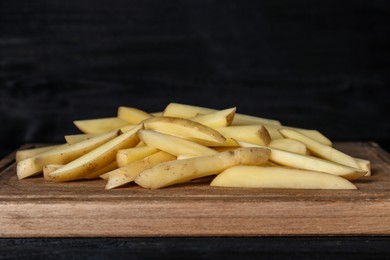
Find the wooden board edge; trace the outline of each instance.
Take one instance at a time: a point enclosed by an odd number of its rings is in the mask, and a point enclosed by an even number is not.
[[[4,227],[0,231],[1,238],[17,237],[159,237],[180,236],[184,237],[193,236],[287,236],[308,235],[317,236],[340,235],[390,235],[390,201],[365,203],[361,205],[346,201],[337,203],[331,201],[318,203],[294,202],[283,202],[282,204],[271,202],[262,203],[252,202],[250,207],[238,203],[229,209],[224,208],[223,202],[213,202],[214,210],[207,201],[199,203],[195,206],[187,201],[174,203],[166,202],[155,203],[136,201],[128,202],[122,200],[116,203],[96,202],[48,203],[20,203],[17,208],[13,205],[0,204],[0,226]]]

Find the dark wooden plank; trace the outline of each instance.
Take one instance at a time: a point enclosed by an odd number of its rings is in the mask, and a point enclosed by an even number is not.
[[[3,228],[0,233],[1,237],[80,236],[94,237],[99,236],[226,236],[291,235],[390,235],[390,156],[374,143],[338,143],[336,147],[352,155],[372,161],[373,176],[355,182],[359,190],[355,191],[255,189],[242,189],[212,188],[201,182],[179,185],[159,190],[148,190],[132,185],[116,190],[104,190],[105,181],[101,180],[55,183],[45,181],[41,178],[34,178],[18,181],[15,175],[15,168],[9,167],[0,174],[0,224]]]

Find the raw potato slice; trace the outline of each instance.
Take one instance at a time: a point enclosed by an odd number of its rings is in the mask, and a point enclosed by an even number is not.
[[[172,117],[162,116],[164,117],[154,117],[147,120],[143,122],[145,129],[152,130],[176,136],[193,141],[194,140],[203,140],[221,144],[225,142],[226,138],[214,129],[206,126],[197,122],[182,118]]]
[[[57,148],[48,151],[44,153],[39,154],[35,156],[21,161],[17,163],[17,175],[19,179],[23,179],[37,174],[43,171],[43,166],[49,164],[65,164],[85,154],[99,146],[118,136],[118,131],[113,131],[94,138],[77,143],[73,144],[66,144]]]
[[[259,145],[267,145],[270,143],[271,139],[269,134],[265,127],[261,125],[252,125],[248,126],[234,126],[217,128],[215,129],[228,139],[231,143],[226,142],[224,146],[234,146],[236,143],[236,141],[240,141],[247,142]]]
[[[120,106],[118,109],[117,114],[117,116],[118,118],[128,122],[130,124],[137,124],[148,118],[152,117],[152,115],[146,112],[136,108]]]
[[[86,134],[96,134],[108,132],[119,128],[128,125],[129,123],[117,117],[111,117],[107,118],[90,119],[82,120],[77,120],[73,122],[77,128],[81,131]]]
[[[37,155],[48,151],[61,146],[61,145],[51,145],[49,146],[40,147],[27,149],[22,150],[18,150],[15,155],[15,161],[17,162],[33,157]],[[67,146],[63,144],[62,145],[63,146]]]
[[[268,146],[269,147],[287,151],[302,154],[308,154],[307,148],[305,144],[296,140],[286,138],[286,139],[272,139]]]
[[[359,166],[361,170],[368,172],[364,175],[367,176],[371,176],[371,162],[367,160],[358,158],[355,158],[355,159]]]
[[[163,151],[160,151],[141,160],[135,161],[128,165],[124,167],[119,168],[106,174],[101,178],[106,178],[108,175],[108,181],[104,189],[112,189],[123,185],[133,181],[141,172],[154,166],[160,163],[174,160],[177,158],[170,154]]]
[[[153,147],[171,154],[176,156],[184,154],[201,156],[202,155],[207,155],[216,154],[217,152],[210,148],[188,140],[174,136],[158,132],[151,130],[140,130],[138,133],[140,140],[144,142],[148,146]]]
[[[140,173],[134,180],[137,184],[145,188],[155,189],[165,187],[172,185],[192,181],[190,180],[212,175],[217,174],[230,167],[237,165],[260,165],[266,163],[268,160],[270,152],[267,148],[238,148],[238,149],[208,156],[203,156],[161,163]]]
[[[43,173],[44,179],[48,180],[48,175],[52,172],[62,167],[64,165],[60,164],[48,164],[43,167]]]
[[[332,143],[330,139],[325,136],[317,130],[298,128],[285,126],[279,125],[281,126],[273,125],[264,125],[265,127],[268,131],[271,137],[271,139],[283,139],[284,137],[279,131],[279,129],[289,129],[294,130],[307,136],[318,141],[319,142],[328,146],[332,146]]]
[[[312,154],[325,159],[345,165],[355,168],[360,168],[355,159],[352,157],[332,147],[323,144],[305,135],[293,130],[289,129],[279,129],[280,133],[284,136],[288,138],[297,140],[303,142],[307,147]]]
[[[191,118],[189,119],[191,120],[213,128],[230,126],[231,125],[235,115],[236,110],[235,106],[234,108],[225,109],[220,111],[208,113],[209,114],[201,114]]]
[[[48,175],[48,179],[58,182],[68,181],[75,180],[83,178],[89,174],[102,168],[115,161],[117,151],[127,148],[134,147],[139,141],[137,133],[144,126],[140,125],[129,131],[124,133],[104,144],[100,146],[86,154],[74,160]]]
[[[287,166],[299,169],[309,170],[323,172],[339,176],[349,180],[353,180],[358,179],[362,177],[367,173],[359,168],[354,168],[311,156],[294,153],[274,148],[268,147],[271,151],[269,160],[280,165]],[[242,147],[260,147],[255,145],[243,142],[239,142]]]
[[[68,144],[72,144],[80,142],[86,140],[90,139],[99,135],[101,134],[74,134],[72,135],[65,135],[64,138]]]
[[[153,147],[145,146],[139,146],[131,148],[121,150],[117,152],[116,159],[118,167],[123,167],[135,161],[140,160],[148,156],[156,153],[159,152],[159,149]]]
[[[104,167],[90,173],[83,178],[85,179],[97,179],[102,175],[114,170],[118,168],[116,161],[113,161],[113,162]]]
[[[164,116],[169,116],[185,118],[191,118],[196,116],[200,114],[206,114],[218,111],[219,110],[202,107],[183,104],[175,103],[169,103],[166,107],[163,113]],[[278,120],[269,119],[236,113],[232,123],[232,125],[237,125],[260,124],[269,124],[282,125]]]
[[[357,189],[356,186],[347,180],[338,176],[320,172],[297,169],[286,168],[278,166],[268,166],[264,167],[260,166],[235,166],[237,167],[232,167],[226,170],[213,179],[210,186],[229,187],[265,188],[279,188],[302,189]]]

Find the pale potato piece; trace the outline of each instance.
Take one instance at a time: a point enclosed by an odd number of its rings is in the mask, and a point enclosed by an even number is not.
[[[44,166],[42,172],[43,170],[43,175],[44,179],[48,179],[48,174],[62,167],[64,165],[60,164],[49,164]]]
[[[125,132],[129,131],[135,128],[136,127],[138,127],[138,125],[130,124],[129,125],[125,125],[125,126],[119,128],[120,131],[124,133]]]
[[[154,166],[160,163],[174,160],[177,158],[170,154],[163,151],[160,151],[156,153],[144,158],[144,159],[132,162],[132,163],[124,167],[119,168],[104,175],[108,175],[108,181],[104,189],[112,189],[123,185],[133,181],[141,172]],[[107,176],[103,176],[104,179]]]
[[[123,167],[134,161],[140,160],[148,156],[156,153],[159,152],[159,149],[153,147],[147,146],[136,146],[138,147],[134,147],[126,149],[120,150],[118,151],[116,156],[116,160],[118,167]]]
[[[130,124],[127,121],[120,119],[117,117],[109,117],[107,118],[88,119],[84,120],[76,120],[73,122],[76,127],[81,131],[86,134],[96,134],[108,132],[117,129]]]
[[[284,139],[273,139],[268,145],[268,147],[275,148],[282,150],[283,150],[296,153],[308,155],[308,151],[306,145],[296,140],[286,138]]]
[[[115,161],[117,151],[135,146],[139,141],[137,133],[143,126],[142,124],[124,133],[102,145],[82,156],[72,161],[55,171],[49,174],[48,177],[51,180],[58,182],[68,181],[75,180],[83,178],[89,174],[102,168]]]
[[[356,186],[347,180],[341,177],[321,172],[287,168],[278,166],[236,166],[227,169],[214,178],[210,185],[212,186],[227,187],[265,188],[278,188],[301,189],[357,189]]]
[[[271,151],[269,160],[280,165],[288,166],[299,169],[309,170],[323,172],[339,176],[349,180],[354,180],[363,177],[367,172],[358,168],[354,168],[336,163],[330,161],[307,155],[300,154],[286,151],[274,148],[268,147]],[[239,142],[242,147],[263,147],[248,143]]]
[[[176,156],[184,154],[201,156],[202,155],[207,155],[216,154],[217,152],[210,148],[194,142],[178,137],[166,134],[151,130],[140,130],[138,133],[140,140],[144,142],[148,146],[153,147],[171,154]]]
[[[364,175],[367,176],[371,176],[371,162],[368,160],[363,159],[359,158],[355,158],[355,159],[359,166],[361,170],[368,172]]]
[[[271,139],[269,134],[265,127],[261,125],[247,125],[245,126],[233,126],[216,128],[217,131],[227,138],[227,142],[225,142],[224,146],[235,146],[236,141],[240,141],[252,143],[260,145],[267,145],[270,143]]]
[[[226,138],[213,128],[204,125],[197,122],[182,118],[162,116],[163,117],[155,117],[148,119],[143,122],[145,129],[152,130],[176,136],[193,141],[200,140],[209,141],[214,143],[221,144],[225,142]]]
[[[121,106],[118,108],[117,115],[118,118],[128,122],[130,124],[137,124],[148,118],[152,117],[152,115],[142,110],[133,107],[129,107]]]
[[[285,138],[279,131],[279,129],[289,129],[294,130],[322,143],[328,146],[332,146],[332,143],[330,139],[317,130],[292,127],[285,126],[281,125],[266,125],[265,123],[264,127],[266,128],[270,135],[271,139],[281,139]]]
[[[297,140],[305,144],[309,150],[311,154],[325,159],[345,165],[355,168],[360,168],[355,159],[352,157],[332,147],[323,144],[303,134],[291,129],[279,129],[280,133],[284,136],[288,138]]]
[[[205,114],[200,114],[194,117],[190,118],[190,120],[194,121],[213,128],[230,126],[235,116],[236,110],[235,106],[234,108],[231,108]]]
[[[118,169],[118,165],[117,165],[116,161],[113,161],[113,162],[97,170],[92,172],[85,176],[84,175],[84,179],[98,179],[100,176],[112,171],[116,169]]]
[[[110,132],[78,143],[72,144],[66,144],[57,148],[48,151],[37,155],[33,157],[23,160],[17,163],[17,175],[19,179],[27,178],[36,174],[42,172],[44,165],[51,164],[65,164],[83,155],[118,136],[118,131],[112,131]]]
[[[191,155],[179,155],[178,157],[177,155],[177,160],[187,159],[197,157],[199,156]]]
[[[186,159],[172,161],[159,164],[140,173],[134,180],[137,184],[145,188],[155,189],[165,187],[172,185],[192,181],[190,180],[212,175],[217,174],[230,167],[243,164],[246,165],[261,165],[268,161],[270,151],[266,148],[238,148],[238,149],[207,156],[202,156]]]
[[[99,135],[101,134],[73,134],[71,135],[65,135],[64,138],[67,143],[70,144],[78,143],[79,142],[90,139]]]
[[[163,112],[163,116],[168,116],[186,118],[191,118],[196,116],[200,114],[206,114],[218,111],[218,110],[209,108],[189,105],[176,103],[169,103]],[[258,117],[242,114],[236,113],[233,120],[232,125],[240,125],[263,124],[270,124],[281,125],[281,123],[277,120]]]
[[[34,148],[20,150],[16,151],[15,157],[15,161],[17,162],[33,157],[37,155],[59,147],[62,145],[63,146],[67,146],[64,144],[60,144],[58,145],[52,145]]]

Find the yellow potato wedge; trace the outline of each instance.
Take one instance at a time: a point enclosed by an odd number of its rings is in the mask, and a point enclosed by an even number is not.
[[[117,117],[129,123],[130,124],[137,124],[148,118],[152,117],[152,115],[142,110],[136,108],[130,107],[120,106],[118,109],[117,113]]]
[[[351,180],[359,179],[365,175],[366,171],[362,170],[359,168],[354,168],[315,157],[286,151],[274,148],[268,147],[271,151],[269,160],[280,165],[286,166],[294,168],[307,170],[318,171],[340,176],[346,179]],[[239,142],[242,147],[263,147],[247,143]]]
[[[296,153],[308,155],[308,151],[306,145],[296,140],[286,138],[284,139],[273,139],[268,145],[268,147],[275,148],[282,150],[283,150]]]
[[[44,179],[48,180],[48,174],[62,167],[64,165],[60,164],[49,164],[44,166],[42,172],[43,170],[43,175]]]
[[[150,130],[154,130],[163,133],[176,136],[193,141],[201,140],[205,141],[209,141],[217,144],[221,144],[225,142],[226,138],[213,128],[204,125],[197,122],[182,118],[162,116],[163,117],[155,117],[148,119],[143,122],[145,129]]]
[[[328,146],[332,146],[332,143],[330,139],[317,130],[298,128],[285,126],[279,125],[281,126],[273,125],[264,125],[264,126],[268,131],[270,135],[271,139],[281,139],[285,138],[279,131],[279,129],[289,129],[294,130],[307,136],[323,144]]]
[[[143,127],[142,124],[124,133],[102,145],[82,156],[72,161],[55,171],[49,174],[48,177],[49,179],[57,182],[61,182],[75,180],[83,178],[89,174],[102,168],[115,161],[117,151],[135,146],[139,141],[137,133]]]
[[[165,108],[163,112],[163,116],[168,116],[186,118],[191,118],[196,116],[200,114],[206,114],[218,111],[219,110],[204,107],[189,105],[177,103],[169,103]],[[278,120],[270,119],[242,114],[236,113],[233,120],[232,125],[269,124],[282,125]]]
[[[200,114],[194,117],[190,118],[190,120],[194,121],[213,128],[230,126],[231,125],[234,118],[236,112],[236,108],[234,107],[235,108],[231,108],[205,114]]]
[[[159,149],[153,147],[145,146],[139,146],[131,148],[121,150],[117,152],[116,159],[118,167],[123,167],[135,161],[140,160],[148,156],[156,153],[159,152]]]
[[[117,117],[110,117],[108,118],[87,119],[85,120],[76,120],[73,122],[76,127],[81,131],[86,134],[98,134],[108,132],[117,129],[130,124],[127,121],[120,119]]]
[[[237,165],[261,165],[268,161],[270,151],[266,148],[239,148],[235,150],[224,152],[218,154],[206,156],[202,156],[186,159],[172,161],[158,164],[155,166],[140,173],[134,180],[137,184],[145,188],[154,189],[165,187],[172,185],[191,181],[191,180],[211,175],[217,174],[230,167]]]
[[[117,165],[116,161],[114,161],[109,164],[95,171],[93,171],[85,176],[84,175],[84,179],[98,179],[100,176],[112,171],[116,169],[118,169],[118,165]]]
[[[217,131],[227,138],[227,142],[225,142],[224,146],[235,146],[236,141],[240,141],[252,143],[260,145],[267,145],[270,143],[271,139],[269,134],[265,127],[261,125],[249,125],[245,126],[236,126],[224,127],[216,128]]]
[[[278,166],[235,166],[237,167],[232,167],[219,174],[218,176],[214,178],[210,185],[212,186],[227,187],[265,188],[277,188],[300,189],[350,189],[357,190],[356,186],[347,180],[341,177],[321,172],[287,168]]]
[[[216,154],[217,152],[210,148],[194,142],[178,137],[166,134],[151,130],[140,130],[138,133],[140,140],[144,142],[148,146],[153,147],[171,154],[176,156],[184,154],[201,156],[202,155],[207,155]]]
[[[287,138],[298,140],[306,145],[310,152],[312,154],[321,158],[322,158],[345,165],[355,168],[360,168],[358,164],[354,158],[332,147],[323,144],[303,134],[291,129],[279,129],[280,133]]]
[[[43,171],[43,166],[49,164],[65,164],[85,154],[94,149],[118,136],[118,131],[112,131],[110,132],[78,143],[72,144],[66,144],[57,148],[48,151],[37,155],[33,157],[23,160],[17,163],[17,175],[19,179],[23,179],[37,174]]]
[[[175,160],[177,157],[163,151],[160,151],[141,160],[135,161],[130,164],[107,173],[108,179],[105,189],[112,189],[123,185],[132,182],[141,172],[154,166],[160,163]],[[102,177],[105,178],[105,176]]]
[[[73,134],[71,135],[65,135],[64,138],[67,143],[70,144],[78,143],[79,142],[90,139],[99,135],[101,134]]]
[[[363,159],[359,158],[355,158],[355,159],[359,166],[361,170],[368,172],[364,175],[367,176],[371,176],[371,162],[368,160]]]
[[[62,145],[62,146],[66,146],[66,144],[60,144],[58,145],[52,145],[34,148],[20,150],[16,151],[15,157],[15,161],[17,162],[33,157],[37,155],[59,147]]]

